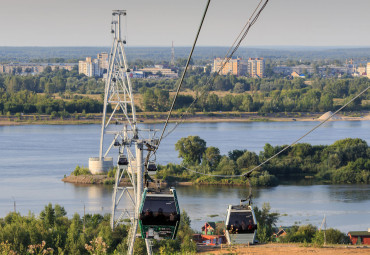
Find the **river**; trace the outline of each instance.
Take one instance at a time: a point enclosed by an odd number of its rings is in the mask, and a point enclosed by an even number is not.
[[[0,217],[4,217],[9,212],[15,209],[24,215],[30,212],[37,214],[50,202],[59,204],[65,207],[69,216],[76,212],[82,214],[84,205],[87,213],[110,213],[112,188],[108,186],[77,185],[60,182],[61,178],[72,171],[77,164],[87,166],[89,157],[96,156],[98,152],[100,125],[30,125],[28,126],[0,126]],[[327,226],[337,228],[342,231],[365,230],[370,226],[370,185],[279,185],[278,187],[254,189],[254,204],[261,208],[264,203],[269,203],[272,211],[278,211],[281,215],[278,225],[306,224],[310,223],[319,226],[325,214],[327,219]],[[174,149],[174,145],[178,139],[191,135],[198,135],[207,142],[207,146],[218,146],[222,154],[234,149],[246,149],[257,152],[261,151],[266,142],[275,145],[288,144],[295,140],[319,122],[250,122],[248,123],[186,123],[181,125],[163,141],[156,158],[159,163],[180,162]],[[224,220],[228,203],[236,204],[248,191],[242,187],[192,186],[190,187],[177,187],[180,207],[188,212],[192,220],[192,227],[198,230],[205,221]],[[331,144],[336,140],[348,137],[363,139],[370,143],[370,121],[337,121],[327,123],[301,141],[313,144]],[[161,128],[161,125],[141,125],[146,128]],[[114,150],[112,156],[116,157]]]

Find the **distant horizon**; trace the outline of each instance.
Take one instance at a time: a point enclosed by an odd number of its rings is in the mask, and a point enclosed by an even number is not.
[[[289,47],[298,48],[316,48],[333,49],[337,49],[346,48],[344,49],[370,48],[370,45],[356,46],[357,45],[349,46],[345,45],[331,46],[324,46],[326,45],[321,46],[299,45],[262,45],[264,46],[258,45],[251,45],[249,46],[240,46],[240,48],[255,48],[268,49],[291,48]],[[63,45],[55,46],[34,46],[28,45],[20,46],[0,45],[0,48],[111,48],[111,46],[88,46],[90,45],[80,46]],[[149,46],[131,46],[127,45],[126,48],[171,48],[171,45],[167,46],[161,46],[157,45]],[[231,46],[224,46],[214,45],[216,46],[208,45],[200,45],[195,48],[227,48]],[[193,45],[188,45],[178,46],[174,45],[174,48],[189,48]]]

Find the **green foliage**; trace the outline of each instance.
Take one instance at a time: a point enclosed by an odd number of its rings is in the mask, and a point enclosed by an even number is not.
[[[254,210],[257,221],[257,239],[260,243],[264,243],[270,241],[271,241],[272,235],[274,231],[274,228],[279,216],[279,214],[275,212],[270,212],[271,208],[269,204],[270,203],[264,203],[261,210],[257,207],[254,207]]]
[[[191,220],[186,212],[182,211],[181,215],[180,224],[176,239],[175,240],[159,241],[154,242],[154,252],[161,254],[174,254],[178,252],[182,254],[196,254],[196,243],[192,239],[194,232],[190,227]]]
[[[316,234],[317,228],[309,224],[310,225],[294,226],[292,227],[287,230],[287,235],[283,237],[283,242],[295,242],[306,243],[310,243],[313,241]]]
[[[84,166],[80,167],[78,164],[75,169],[71,174],[75,176],[83,175],[87,175],[91,174],[88,168],[86,167],[82,167]]]
[[[346,138],[348,139],[338,140],[332,145],[312,145],[305,143],[295,145],[287,149],[252,173],[250,180],[251,186],[276,186],[281,181],[301,180],[307,177],[313,181],[329,183],[370,183],[370,149],[365,141],[360,139]],[[286,147],[286,145],[280,146],[272,146],[269,144],[264,145],[264,150],[258,154],[245,150],[234,150],[229,152],[227,157],[220,155],[218,147],[205,147],[206,142],[200,138],[191,136],[187,138],[182,138],[177,142],[175,147],[183,161],[191,171],[189,171],[180,165],[169,164],[158,168],[157,178],[170,182],[179,181],[190,181],[201,184],[227,184],[248,185],[249,183],[246,178],[217,177],[201,175],[196,172],[213,175],[238,175],[247,172],[267,159],[271,157]]]
[[[9,213],[4,219],[0,219],[0,254],[8,255],[17,254],[79,254],[83,255],[88,254],[118,254],[126,253],[127,249],[126,241],[128,230],[128,225],[118,225],[113,232],[110,227],[110,215],[103,216],[98,214],[93,215],[87,214],[84,220],[76,213],[71,220],[66,217],[66,212],[63,207],[56,205],[48,204],[38,218],[31,214],[27,216],[22,216],[17,213]],[[139,238],[135,247],[135,254],[140,254],[140,249],[145,253],[145,243]],[[180,248],[180,240],[178,245]],[[179,247],[176,251],[180,251]]]
[[[180,152],[179,153],[179,157],[183,158],[184,162],[191,164],[198,164],[201,162],[203,154],[206,150],[206,142],[198,136],[190,136],[186,138],[181,138],[175,145],[175,149]]]
[[[313,243],[322,246],[324,243],[326,239],[326,244],[346,244],[350,243],[349,237],[343,233],[336,229],[330,228],[326,230],[316,231],[316,232],[312,240]]]
[[[211,146],[206,149],[204,154],[203,157],[203,162],[211,167],[216,167],[219,163],[221,158],[220,151],[218,148],[214,147]]]
[[[115,167],[111,169],[110,168],[107,174],[108,177],[111,178],[115,177],[116,171],[117,171],[117,167]]]
[[[52,114],[52,117],[69,117],[69,114],[75,113],[80,113],[84,111],[87,113],[100,113],[102,108],[102,103],[97,100],[86,97],[76,98],[69,101],[65,101],[61,99],[55,99],[50,96],[46,95],[41,95],[25,90],[12,93],[6,92],[0,92],[0,109],[4,114],[9,112],[9,114],[24,113]]]

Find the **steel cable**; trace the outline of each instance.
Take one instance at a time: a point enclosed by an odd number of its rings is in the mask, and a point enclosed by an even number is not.
[[[180,118],[180,122],[176,122],[175,126],[163,137],[165,138],[173,132],[179,125],[183,123],[185,116],[196,102],[206,94],[212,87],[212,85],[216,77],[220,74],[222,70],[229,61],[240,46],[240,45],[245,38],[248,33],[250,29],[255,23],[263,10],[266,6],[269,0],[266,0],[260,9],[259,8],[263,0],[261,0],[255,9],[237,37],[231,46],[228,50],[220,67],[214,75],[207,80],[204,86],[205,88],[198,98],[195,98],[192,102],[187,108],[185,112],[181,114]],[[236,44],[237,40],[239,42]]]
[[[156,147],[152,154],[155,154],[158,149],[161,142],[163,138],[164,133],[166,129],[173,110],[179,93],[185,76],[191,59],[194,50],[200,33],[202,27],[208,10],[210,3],[211,0],[208,0],[197,32],[192,48],[190,52],[181,78],[175,95],[165,123],[163,130],[159,139]]]

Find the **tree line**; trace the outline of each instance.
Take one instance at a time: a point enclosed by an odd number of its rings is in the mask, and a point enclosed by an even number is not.
[[[370,81],[366,78],[350,79],[341,80],[335,79],[315,79],[310,86],[306,85],[303,79],[297,78],[292,80],[282,79],[254,79],[240,78],[233,76],[218,76],[215,80],[214,85],[206,92],[201,92],[204,88],[194,84],[205,84],[204,77],[195,75],[186,79],[184,85],[188,88],[195,91],[195,95],[179,95],[175,105],[175,109],[186,109],[197,97],[197,99],[191,110],[196,111],[210,112],[215,111],[230,111],[267,113],[282,112],[322,112],[335,110],[370,85]],[[163,84],[159,81],[152,81],[151,85],[146,81],[142,81],[139,91],[143,96],[142,108],[146,111],[164,111],[168,110],[172,98],[169,93],[168,86],[174,86],[167,81]],[[353,101],[346,109],[351,111],[370,110],[370,104],[365,100],[370,100],[370,95],[367,93]],[[222,96],[219,96],[212,91],[227,91],[235,93]],[[341,103],[336,103],[336,100],[342,100]]]
[[[88,77],[83,74],[78,74],[77,66],[71,71],[63,69],[57,69],[53,71],[49,65],[42,73],[33,76],[29,75],[5,74],[0,76],[0,89],[4,90],[10,93],[18,92],[24,90],[31,91],[37,93],[49,93],[47,94],[58,93],[71,92],[85,94],[90,94],[103,93],[104,89],[104,83],[100,80],[94,77]]]
[[[120,224],[112,231],[110,224],[110,215],[87,214],[83,217],[76,213],[70,218],[67,217],[67,213],[63,207],[57,204],[55,206],[48,204],[41,213],[37,216],[31,213],[26,216],[22,216],[18,213],[14,212],[9,213],[6,217],[0,219],[0,254],[14,255],[19,254],[84,254],[126,254],[127,250],[127,239],[129,228],[129,224]],[[190,227],[190,220],[186,212],[182,212],[178,234],[175,240],[161,241],[154,240],[153,252],[157,253],[164,250],[166,254],[183,253],[190,253],[194,254],[196,250],[196,245],[192,240],[192,236],[193,232]],[[146,254],[146,249],[144,240],[138,238],[135,243],[134,254]]]
[[[256,79],[244,77],[238,77],[231,75],[214,77],[211,84],[206,85],[213,74],[206,72],[201,68],[196,68],[189,71],[182,87],[194,92],[190,94],[180,94],[175,105],[175,109],[182,111],[187,108],[197,98],[196,102],[192,105],[191,112],[233,111],[244,112],[258,112],[262,114],[284,112],[317,112],[334,111],[361,91],[370,86],[370,81],[366,78],[353,78],[341,79],[315,78],[305,82],[302,78],[289,79],[283,78],[272,78]],[[10,94],[6,98],[25,90],[37,93],[44,93],[49,94],[58,93],[63,97],[68,97],[74,93],[88,94],[103,93],[104,87],[103,80],[79,75],[76,69],[72,71],[62,70],[51,71],[49,66],[43,73],[34,76],[28,75],[24,76],[18,75],[0,75],[0,91]],[[175,90],[177,86],[177,79],[136,79],[132,82],[135,93],[141,94],[143,99],[140,106],[144,111],[163,112],[168,110],[172,101],[171,91]],[[350,104],[345,110],[353,111],[370,110],[370,94],[366,93]],[[222,90],[226,93],[215,93]]]
[[[365,140],[355,138],[346,138],[335,142],[331,145],[311,145],[307,143],[303,143],[297,144],[289,148],[252,173],[250,180],[251,186],[273,186],[285,181],[302,180],[309,178],[311,181],[319,183],[370,183],[370,149]],[[248,180],[244,177],[231,178],[229,177],[215,177],[206,175],[240,175],[249,171],[287,146],[288,145],[276,146],[266,144],[263,151],[258,154],[247,150],[234,150],[229,152],[228,155],[221,155],[219,149],[213,146],[207,147],[206,142],[198,136],[190,136],[186,138],[181,138],[175,145],[175,149],[179,152],[179,157],[183,160],[181,165],[169,164],[165,166],[160,166],[157,175],[158,178],[168,181],[192,181],[196,183],[219,184],[249,184]],[[197,172],[203,173],[204,175],[196,173]]]
[[[66,101],[62,99],[55,99],[49,95],[41,95],[30,91],[25,90],[17,92],[12,93],[0,91],[0,113],[5,114],[25,113],[27,114],[34,113],[43,114],[62,113],[100,113],[102,110],[103,104],[101,101],[93,99],[87,97],[75,96],[73,99]]]

